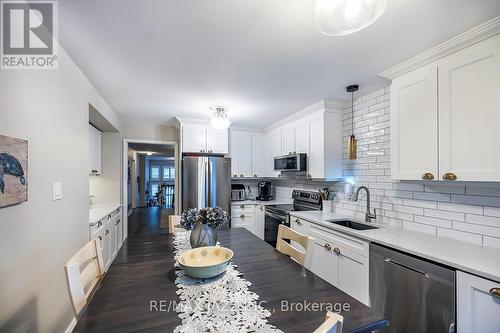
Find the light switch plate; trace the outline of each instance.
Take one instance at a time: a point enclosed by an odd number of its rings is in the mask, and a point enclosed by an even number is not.
[[[53,183],[52,186],[52,199],[53,201],[60,200],[64,197],[63,196],[62,183]]]

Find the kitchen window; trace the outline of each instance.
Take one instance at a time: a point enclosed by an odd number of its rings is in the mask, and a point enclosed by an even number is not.
[[[157,166],[153,166],[151,169],[151,179],[160,179],[160,168]]]
[[[164,166],[163,169],[163,179],[175,179],[175,168],[171,167]]]

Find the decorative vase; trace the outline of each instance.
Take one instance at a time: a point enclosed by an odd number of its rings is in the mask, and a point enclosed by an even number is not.
[[[209,225],[208,224],[196,223],[194,227],[191,232],[190,239],[191,247],[194,248],[208,246],[215,246],[217,241],[217,235],[216,230]]]

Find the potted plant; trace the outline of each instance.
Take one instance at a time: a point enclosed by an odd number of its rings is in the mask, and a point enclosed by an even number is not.
[[[190,239],[191,247],[194,248],[206,246],[212,246],[216,245],[217,239],[217,229],[226,223],[227,219],[227,215],[225,211],[218,207],[212,208],[211,206],[200,210],[194,208],[185,210],[182,214],[181,219],[181,226],[186,229],[191,231]]]

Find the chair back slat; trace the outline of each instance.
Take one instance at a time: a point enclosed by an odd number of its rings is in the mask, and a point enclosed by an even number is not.
[[[83,247],[66,263],[65,267],[69,290],[75,312],[77,316],[81,312],[88,302],[99,284],[105,272],[105,268],[102,257],[100,241],[97,239],[92,240]]]
[[[326,316],[326,320],[312,333],[342,333],[343,319],[343,318],[340,314],[328,311],[327,315]]]
[[[169,224],[168,231],[169,233],[173,233],[176,231],[183,230],[180,225],[181,220],[181,216],[179,215],[170,215],[169,218]]]
[[[281,252],[289,256],[300,264],[303,265],[308,266],[309,260],[305,260],[311,255],[308,255],[308,251],[311,247],[311,245],[314,241],[314,239],[305,235],[301,234],[286,226],[280,223],[278,230],[276,249]],[[292,246],[287,242],[285,240],[293,241],[299,244],[304,248],[304,252],[299,251],[299,250]]]

